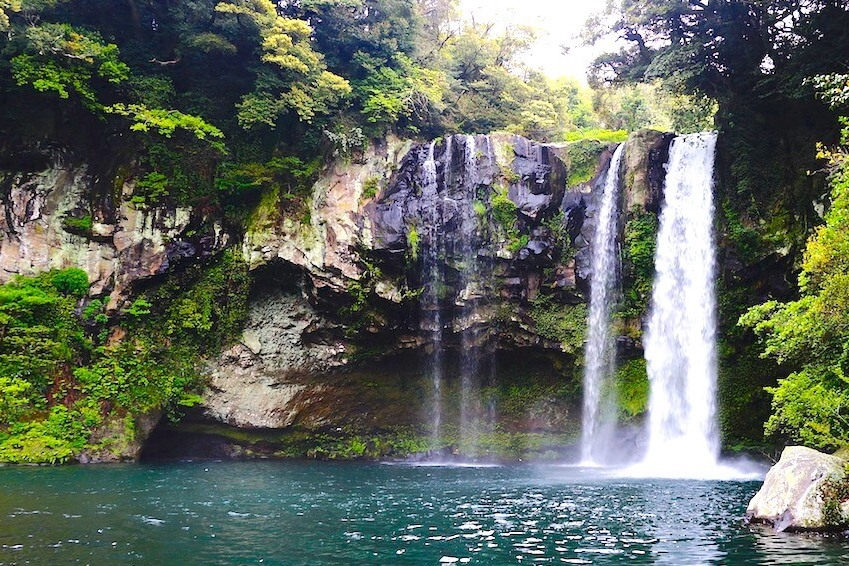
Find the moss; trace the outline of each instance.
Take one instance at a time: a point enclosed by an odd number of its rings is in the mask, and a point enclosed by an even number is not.
[[[529,313],[535,324],[537,334],[546,338],[560,343],[564,352],[571,353],[577,353],[582,349],[586,335],[587,305],[582,303],[574,305],[557,303],[551,296],[541,296],[531,302]]]
[[[162,201],[169,193],[169,188],[171,183],[166,175],[158,172],[150,172],[137,181],[133,194],[130,198],[130,202],[138,206],[152,206]]]
[[[380,189],[379,178],[375,177],[370,177],[363,182],[363,186],[360,201],[363,202],[367,200],[373,199],[377,194]]]
[[[414,262],[418,260],[419,254],[420,238],[417,227],[415,225],[411,225],[408,229],[407,237],[407,241],[409,252],[411,258]]]
[[[620,415],[627,420],[644,414],[648,410],[649,392],[649,383],[645,359],[634,359],[626,362],[617,370],[615,383]]]
[[[625,228],[623,254],[624,275],[623,280],[624,305],[619,315],[624,318],[639,318],[646,312],[651,295],[654,276],[654,259],[659,222],[657,217],[652,213],[644,211],[641,207],[635,207],[628,213]]]
[[[600,156],[607,147],[606,143],[593,140],[584,140],[568,144],[566,152],[568,157],[569,165],[569,175],[567,181],[567,186],[572,187],[588,182],[594,177],[598,169]]]
[[[844,502],[849,501],[849,463],[844,466],[844,474],[842,478],[838,479],[830,479],[823,482],[820,486],[820,495],[823,502],[822,513],[824,525],[828,528],[834,530],[841,530],[849,525],[849,517],[845,516],[840,505]]]
[[[402,459],[434,451],[452,453],[461,449],[461,438],[457,429],[452,426],[443,431],[438,445],[434,445],[432,436],[424,431],[410,427],[398,427],[386,430],[362,431],[340,429],[324,430],[292,429],[251,431],[215,424],[180,424],[175,430],[179,433],[199,434],[220,437],[242,448],[241,454],[250,457],[271,457],[283,459],[299,458],[321,460],[377,460],[391,458]],[[562,448],[573,440],[572,435],[552,433],[530,432],[519,432],[497,429],[480,433],[475,436],[475,456],[495,460],[538,459],[560,459]]]
[[[281,216],[280,207],[280,193],[278,188],[274,187],[262,192],[259,202],[249,216],[247,223],[247,232],[258,232],[268,228],[276,224],[279,220]]]
[[[490,205],[493,219],[501,231],[505,239],[507,248],[514,253],[526,245],[527,245],[527,238],[522,243],[522,236],[517,225],[518,219],[518,207],[509,197],[505,188],[495,190],[491,196]]]
[[[118,330],[103,313],[103,301],[82,302],[88,290],[88,276],[80,269],[47,272],[36,278],[21,278],[0,288],[0,376],[19,376],[13,380],[0,379],[0,462],[62,463],[75,458],[85,451],[126,450],[135,435],[135,416],[163,410],[174,416],[200,399],[197,392],[202,383],[199,370],[204,357],[221,349],[239,333],[246,317],[249,280],[246,266],[230,251],[209,266],[192,266],[137,299],[128,310],[111,321],[119,325],[124,338],[119,342],[109,342],[110,331]]]
[[[84,236],[90,236],[93,228],[93,220],[91,215],[86,215],[81,217],[77,217],[65,216],[62,220],[62,228],[68,233]]]

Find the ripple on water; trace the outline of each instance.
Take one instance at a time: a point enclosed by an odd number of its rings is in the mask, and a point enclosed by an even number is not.
[[[839,563],[849,552],[847,544],[836,539],[783,536],[741,525],[744,506],[759,485],[755,482],[680,481],[610,477],[597,471],[591,476],[565,468],[478,468],[313,464],[315,463],[217,463],[118,467],[110,470],[62,469],[62,482],[56,481],[56,469],[4,469],[0,471],[9,512],[0,519],[0,562],[39,563],[64,562],[146,564],[179,563],[241,564],[255,562],[293,564],[386,563],[435,564],[444,558],[463,564],[567,563],[617,564],[622,563],[710,564]],[[97,517],[97,524],[69,518]]]

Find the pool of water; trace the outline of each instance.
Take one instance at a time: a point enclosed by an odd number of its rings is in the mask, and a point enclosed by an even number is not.
[[[618,478],[598,469],[524,466],[478,468],[347,463],[255,462],[206,462],[177,464],[43,468],[0,467],[0,564],[356,564],[837,564],[849,556],[849,544],[840,539],[783,534],[742,524],[745,505],[761,484],[757,481],[685,481]]]

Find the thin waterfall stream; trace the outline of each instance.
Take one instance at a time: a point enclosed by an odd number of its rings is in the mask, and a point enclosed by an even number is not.
[[[438,449],[441,441],[442,411],[442,396],[443,362],[444,354],[442,345],[443,331],[439,292],[444,278],[441,267],[442,246],[438,245],[442,241],[438,233],[438,228],[441,224],[440,207],[432,206],[426,209],[427,224],[423,227],[427,232],[427,242],[425,246],[422,266],[425,285],[421,304],[423,329],[429,334],[432,344],[429,367],[433,390],[430,402],[431,450]],[[435,156],[435,141],[428,145],[426,158],[422,163],[422,196],[434,204],[438,198],[438,183]]]
[[[621,293],[619,271],[619,251],[617,243],[620,191],[620,171],[625,148],[625,143],[619,145],[611,159],[603,186],[601,202],[597,214],[595,234],[591,246],[591,285],[587,340],[583,381],[584,388],[581,451],[581,461],[585,464],[594,464],[604,459],[614,421],[613,409],[615,402],[611,397],[611,388],[605,386],[612,378],[615,372],[615,343],[611,328],[611,315]]]
[[[483,152],[479,154],[476,135],[458,135],[445,137],[442,154],[438,154],[436,142],[428,145],[421,166],[421,200],[427,204],[423,209],[423,237],[421,327],[430,337],[432,348],[428,362],[432,385],[432,396],[430,400],[431,451],[443,451],[456,426],[457,449],[463,457],[477,457],[480,433],[490,420],[483,410],[480,395],[482,363],[482,315],[479,308],[484,275],[478,252],[480,244],[478,215],[475,211],[479,178],[479,159],[492,159],[489,136],[483,136]],[[457,334],[459,356],[446,356],[446,330]],[[457,283],[459,291],[451,304],[445,294],[450,285]],[[454,153],[458,159],[462,156],[461,167],[455,170]],[[458,414],[453,418],[455,405]],[[456,376],[451,373],[456,367]]]
[[[467,327],[462,332],[461,338],[460,367],[461,394],[460,403],[460,443],[461,453],[476,456],[480,430],[479,415],[480,350],[479,345],[478,310],[480,278],[481,274],[478,263],[478,246],[476,236],[478,221],[474,209],[478,178],[476,139],[475,135],[466,135],[465,142],[463,190],[464,194],[460,225],[461,232],[460,249],[463,272],[462,276],[463,286],[459,300],[462,306],[461,313]]]

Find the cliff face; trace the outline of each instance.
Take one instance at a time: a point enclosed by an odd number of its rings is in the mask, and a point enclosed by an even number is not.
[[[328,432],[423,431],[435,352],[444,358],[445,419],[450,422],[461,410],[459,376],[464,370],[464,351],[475,350],[480,396],[477,411],[493,414],[500,430],[515,434],[538,434],[525,447],[538,453],[576,433],[587,285],[590,278],[589,248],[600,191],[613,146],[596,142],[550,145],[507,134],[455,136],[422,144],[391,138],[376,143],[361,155],[329,164],[315,184],[305,210],[292,214],[281,194],[267,192],[249,219],[243,234],[226,234],[215,220],[190,209],[169,207],[143,208],[131,204],[134,182],[117,179],[112,198],[95,197],[85,164],[72,164],[60,151],[45,152],[43,170],[0,172],[0,278],[78,265],[90,276],[92,295],[108,296],[110,309],[120,308],[141,286],[155,285],[186,265],[200,263],[226,248],[239,249],[254,275],[248,317],[241,340],[219,355],[209,351],[209,384],[200,407],[188,416],[183,432],[233,436],[217,424],[265,432],[257,438],[229,440],[236,453],[288,453],[279,440],[264,436],[268,430]],[[669,135],[644,131],[629,142],[622,209],[657,212]]]
[[[31,275],[54,268],[79,267],[89,275],[92,296],[109,296],[113,307],[128,297],[135,282],[164,274],[180,262],[200,260],[211,256],[228,246],[231,239],[213,222],[207,222],[185,208],[167,207],[145,210],[130,204],[134,185],[117,178],[114,198],[102,199],[92,190],[95,180],[86,165],[58,150],[49,149],[38,153],[36,170],[0,171],[0,282],[5,282],[15,275]],[[201,234],[193,229],[202,224],[209,227]]]

